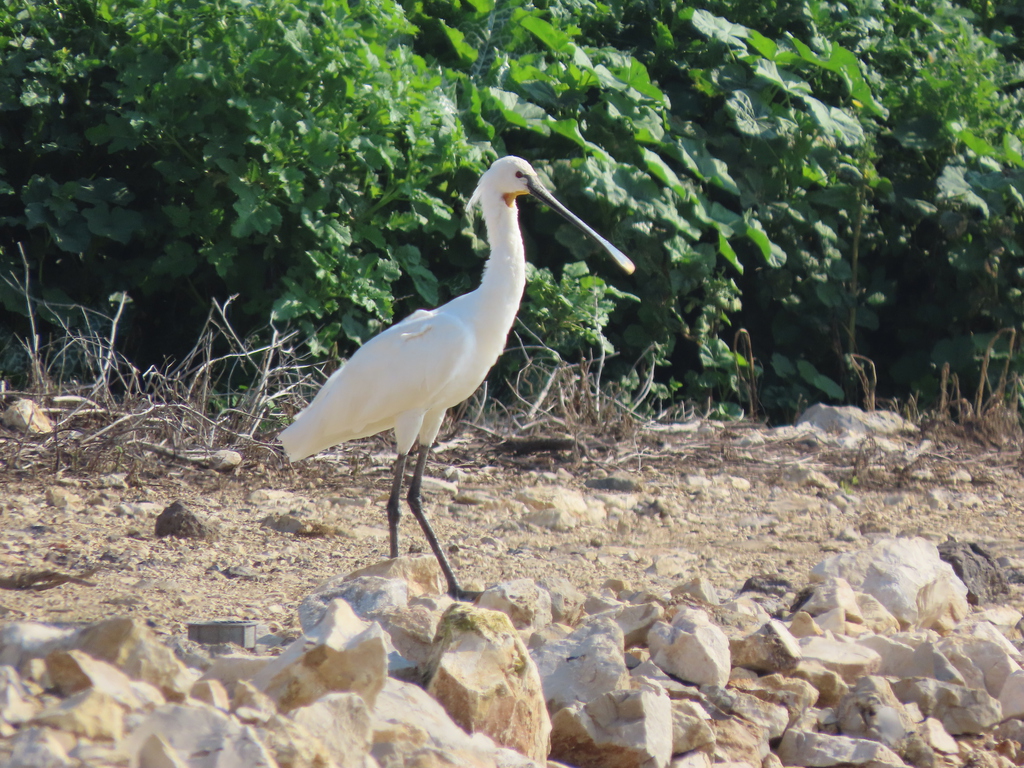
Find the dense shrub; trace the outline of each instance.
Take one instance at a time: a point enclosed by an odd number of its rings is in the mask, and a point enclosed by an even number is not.
[[[1021,326],[1022,232],[1021,16],[1013,7],[985,4],[974,10],[943,0],[885,5],[878,2],[708,2],[697,8],[671,1],[443,3],[145,0],[9,3],[0,13],[0,109],[0,272],[9,273],[56,312],[73,303],[102,308],[110,295],[125,291],[135,300],[125,350],[142,364],[177,354],[191,342],[212,298],[240,294],[234,319],[246,332],[269,322],[297,325],[315,354],[346,353],[394,316],[440,302],[475,285],[485,247],[462,208],[476,178],[496,154],[527,156],[549,179],[561,198],[627,251],[639,267],[633,279],[615,273],[584,239],[536,206],[523,205],[524,228],[534,264],[520,321],[562,356],[619,350],[609,370],[625,377],[636,362],[660,367],[658,395],[715,401],[724,413],[739,413],[751,364],[760,376],[762,405],[781,418],[810,400],[858,398],[851,354],[876,361],[880,395],[935,394],[938,368],[948,362],[967,384],[994,333]],[[25,312],[25,299],[13,285],[0,285],[0,301],[14,319]],[[1020,370],[1021,357],[1004,334],[996,351]],[[748,328],[754,358],[733,348],[739,327]]]

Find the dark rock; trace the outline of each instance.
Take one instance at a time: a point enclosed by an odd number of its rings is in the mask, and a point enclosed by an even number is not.
[[[608,477],[590,479],[585,482],[585,486],[590,489],[626,492],[638,492],[642,490],[642,484],[637,480],[625,474],[615,474]]]
[[[756,575],[748,578],[741,588],[739,593],[754,592],[779,597],[783,596],[790,592],[794,591],[791,582],[781,577],[775,576]]]
[[[155,525],[155,535],[159,538],[170,536],[181,538],[190,538],[206,540],[212,540],[215,536],[213,528],[199,519],[197,515],[186,508],[182,501],[175,501],[158,515]]]
[[[237,578],[248,581],[263,581],[267,578],[249,566],[241,565],[232,565],[225,568],[220,571],[226,578],[233,579]]]
[[[1000,598],[1009,594],[1009,587],[1002,571],[992,555],[979,544],[948,541],[938,546],[941,559],[950,564],[956,574],[968,588],[968,602],[973,605],[993,602]]]

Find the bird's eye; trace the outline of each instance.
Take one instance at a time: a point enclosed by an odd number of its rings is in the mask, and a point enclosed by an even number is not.
[[[518,178],[522,178],[524,177],[524,173],[520,171],[517,171],[515,175],[517,179]]]

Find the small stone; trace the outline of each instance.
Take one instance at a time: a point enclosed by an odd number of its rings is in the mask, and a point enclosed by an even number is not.
[[[731,665],[741,667],[763,673],[784,672],[794,666],[803,656],[797,640],[781,622],[772,619],[756,631],[742,637],[730,640]]]
[[[971,605],[990,603],[1009,594],[1010,589],[1002,570],[987,550],[979,544],[946,541],[938,546],[941,559],[951,565],[957,577],[961,579],[968,588],[967,599]]]
[[[714,586],[709,579],[701,575],[698,575],[688,581],[673,587],[670,593],[672,597],[680,597],[684,595],[696,598],[710,605],[720,605],[720,599]]]
[[[242,462],[243,458],[241,454],[235,451],[229,450],[221,450],[212,454],[208,460],[208,466],[215,471],[223,473],[227,473],[232,471],[238,467]]]
[[[18,399],[3,414],[2,421],[4,425],[22,432],[33,434],[51,434],[54,428],[52,421],[36,402],[28,399]]]
[[[596,490],[602,490],[635,493],[642,491],[642,483],[629,475],[622,473],[617,473],[606,477],[589,479],[583,484],[588,488]]]
[[[181,501],[175,501],[161,512],[156,519],[155,528],[155,535],[159,538],[171,536],[178,538],[190,538],[210,541],[214,539],[215,535],[212,527],[203,521],[194,513],[187,509]]]

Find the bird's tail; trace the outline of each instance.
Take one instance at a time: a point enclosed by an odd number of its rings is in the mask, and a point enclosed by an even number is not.
[[[303,418],[302,414],[288,427],[280,433],[278,439],[283,445],[287,456],[290,462],[297,462],[315,453],[321,449],[319,445],[322,439],[319,420],[312,418]]]

